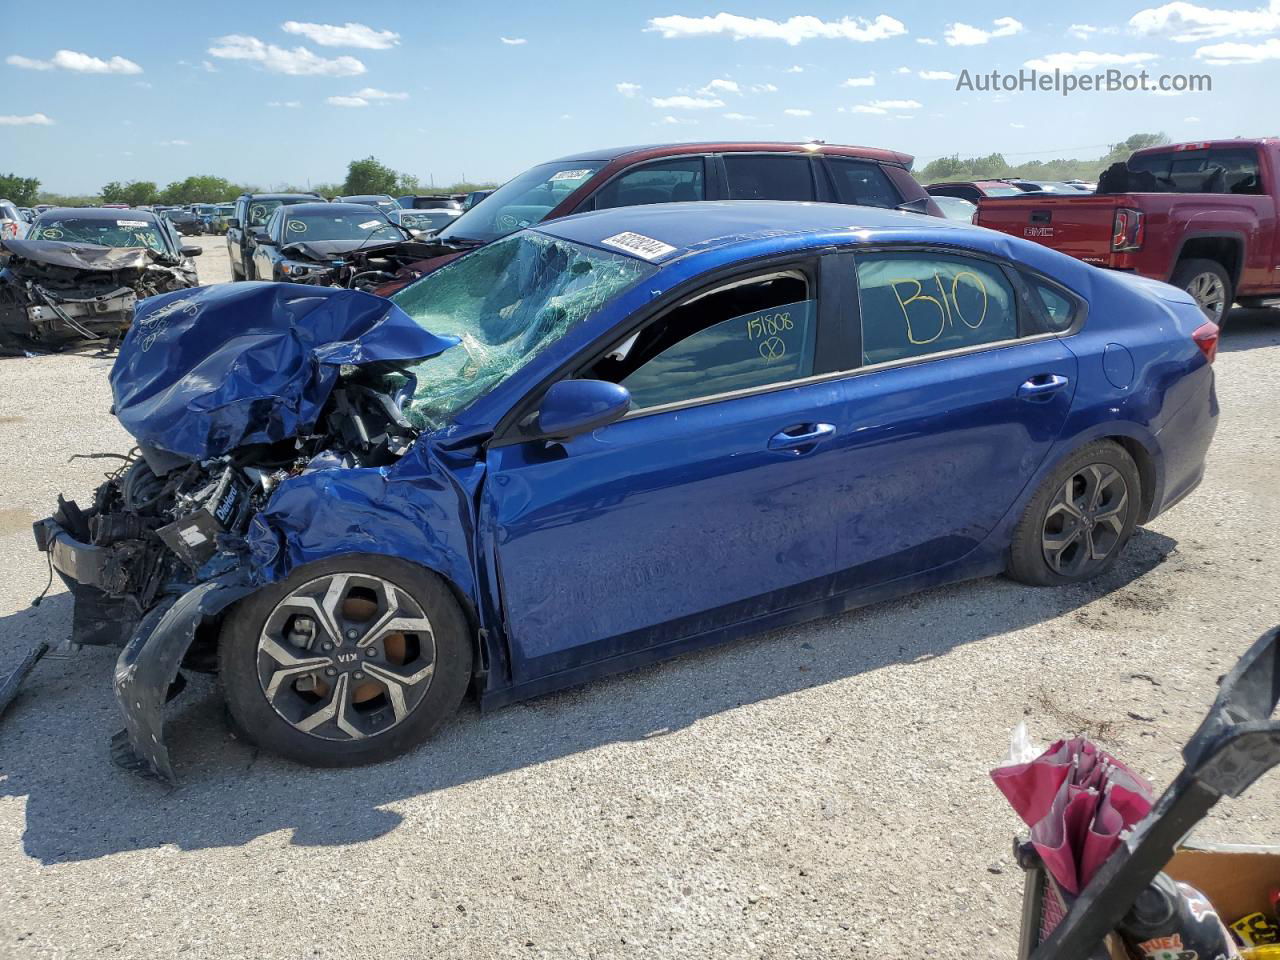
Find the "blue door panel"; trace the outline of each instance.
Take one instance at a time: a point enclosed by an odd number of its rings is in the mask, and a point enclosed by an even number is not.
[[[841,381],[844,404],[837,414],[840,431],[828,460],[840,473],[838,535],[839,589],[867,586],[950,562],[973,550],[1008,510],[1060,435],[1071,405],[1077,371],[1076,358],[1060,340],[1049,339],[870,372]],[[1030,379],[1048,375],[1068,378],[1060,391],[1037,399],[1020,399],[1017,390]]]
[[[715,612],[732,619],[734,605],[767,596],[777,603],[803,602],[827,593],[836,564],[835,501],[843,482],[829,455],[834,437],[800,454],[768,449],[771,438],[790,427],[826,422],[843,401],[840,386],[825,382],[625,420],[560,444],[531,443],[494,448],[490,456],[489,508],[496,524],[497,555],[516,680],[680,637],[644,631],[700,614],[696,632],[714,627]]]

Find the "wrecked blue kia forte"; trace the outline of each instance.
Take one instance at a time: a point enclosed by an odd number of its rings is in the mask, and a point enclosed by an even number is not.
[[[65,500],[35,538],[75,594],[73,642],[122,645],[114,682],[128,729],[116,739],[117,759],[172,779],[162,709],[189,671],[219,672],[232,720],[250,741],[306,764],[347,765],[392,757],[425,739],[470,691],[487,708],[680,652],[949,581],[1004,572],[1031,585],[1069,584],[1110,567],[1134,530],[1197,486],[1218,415],[1211,367],[1218,334],[1187,294],[1166,285],[1096,269],[1032,243],[935,218],[851,206],[735,202],[657,205],[587,213],[516,233],[454,261],[387,300],[360,292],[284,284],[229,284],[151,298],[139,310],[111,375],[116,414],[138,447],[84,507]]]

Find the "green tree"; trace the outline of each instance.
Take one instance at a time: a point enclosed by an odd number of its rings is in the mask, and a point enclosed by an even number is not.
[[[9,174],[0,174],[0,198],[8,199],[18,206],[29,207],[36,203],[40,182],[37,178],[23,177],[11,173]]]
[[[1171,140],[1164,132],[1158,133],[1145,133],[1135,134],[1118,143],[1110,145],[1109,152],[1103,159],[1103,166],[1107,166],[1114,162],[1126,160],[1134,151],[1148,147],[1168,144]]]
[[[150,181],[132,181],[122,184],[116,181],[111,181],[102,188],[102,203],[123,203],[133,206],[149,205],[158,202],[158,192],[157,185]]]
[[[195,202],[219,202],[233,199],[241,192],[241,188],[222,177],[211,175],[192,175],[183,180],[173,182],[166,186],[160,195],[160,202],[168,204],[187,204]]]
[[[347,176],[342,186],[342,195],[390,194],[396,191],[399,174],[372,156],[359,160],[354,160],[349,163]]]

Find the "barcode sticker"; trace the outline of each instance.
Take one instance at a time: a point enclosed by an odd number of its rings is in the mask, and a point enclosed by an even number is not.
[[[591,169],[574,169],[558,171],[549,178],[549,182],[554,182],[566,180],[575,180],[585,178],[593,172]]]
[[[675,252],[677,248],[661,241],[632,232],[624,232],[600,241],[602,244],[614,247],[634,254],[648,260],[655,260]]]
[[[118,227],[133,228],[144,228],[149,225],[147,221],[131,220],[117,220],[116,223]]]

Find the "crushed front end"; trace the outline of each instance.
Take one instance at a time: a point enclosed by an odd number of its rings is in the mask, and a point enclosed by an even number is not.
[[[144,248],[116,248],[49,240],[5,240],[3,246],[9,261],[0,274],[0,350],[13,352],[30,349],[56,350],[78,341],[103,341],[114,345],[128,329],[139,301],[159,294],[194,287],[198,281],[189,261],[170,260]]]
[[[60,497],[55,514],[34,524],[35,542],[74,595],[72,643],[121,646],[114,686],[127,728],[113,743],[116,761],[171,781],[175,776],[163,740],[163,704],[182,688],[180,670],[216,671],[218,622],[223,611],[273,577],[256,562],[248,541],[251,525],[281,484],[314,471],[387,466],[405,455],[418,435],[401,410],[414,385],[404,365],[437,354],[453,344],[421,329],[391,303],[367,294],[282,284],[211,287],[157,298],[142,306],[111,374],[116,415],[139,443],[83,506]]]

